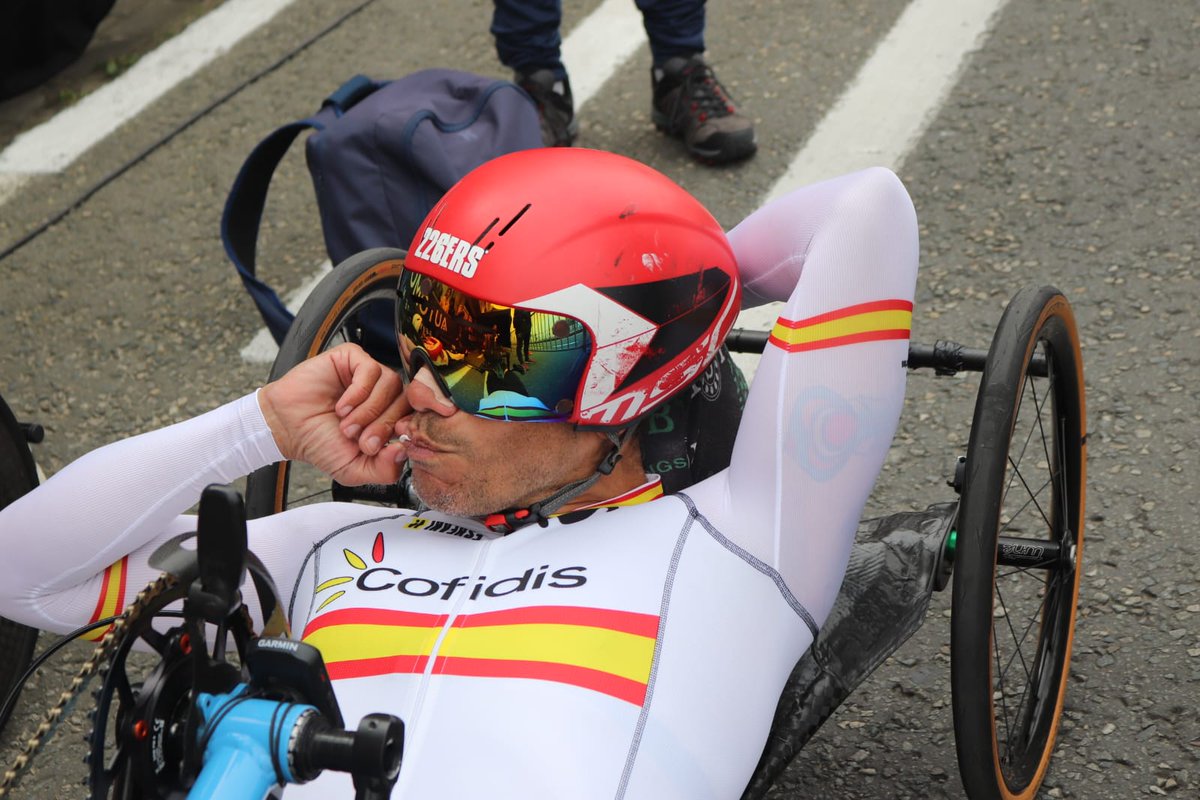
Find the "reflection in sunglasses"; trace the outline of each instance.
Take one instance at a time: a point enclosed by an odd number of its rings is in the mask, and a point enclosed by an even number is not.
[[[406,271],[402,277],[396,318],[405,377],[410,382],[422,368],[427,368],[439,387],[460,408],[481,417],[506,420],[551,421],[566,419],[574,409],[576,396],[592,350],[591,336],[584,324],[568,316],[504,306],[476,298],[429,277]]]

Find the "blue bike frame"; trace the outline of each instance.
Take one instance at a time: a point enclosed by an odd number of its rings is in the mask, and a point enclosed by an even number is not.
[[[189,800],[206,800],[218,798],[222,800],[261,800],[272,787],[285,783],[299,782],[290,769],[289,747],[306,715],[318,713],[314,706],[245,697],[247,684],[241,684],[228,694],[199,694],[196,705],[205,717],[198,730],[199,741],[205,743],[203,767],[188,795]]]

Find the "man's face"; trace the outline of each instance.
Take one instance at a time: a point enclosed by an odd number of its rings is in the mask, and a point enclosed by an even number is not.
[[[485,420],[457,410],[433,385],[424,369],[405,391],[415,411],[396,424],[396,434],[410,437],[407,447],[413,488],[424,504],[439,511],[464,516],[481,516],[511,508],[521,508],[545,499],[567,483],[591,476],[609,444],[601,434],[577,431],[567,423],[514,422]]]

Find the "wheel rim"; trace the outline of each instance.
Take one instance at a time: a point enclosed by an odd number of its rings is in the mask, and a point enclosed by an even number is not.
[[[1070,396],[1072,382],[1059,375],[1055,341],[1064,339],[1057,320],[1050,320],[1040,333],[1034,352],[1045,359],[1048,374],[1043,378],[1027,373],[1015,416],[1000,507],[996,572],[992,597],[991,669],[994,758],[999,777],[1013,797],[1039,783],[1047,766],[1059,718],[1070,653],[1078,587],[1079,521],[1074,518],[1081,506],[1078,459],[1069,443],[1079,441],[1078,399]]]
[[[964,472],[954,563],[951,664],[955,734],[960,770],[967,796],[974,800],[1032,800],[1046,775],[1063,707],[1080,575],[1086,462],[1086,441],[1082,365],[1073,316],[1067,300],[1050,286],[1019,291],[1005,312],[990,348],[976,404]]]

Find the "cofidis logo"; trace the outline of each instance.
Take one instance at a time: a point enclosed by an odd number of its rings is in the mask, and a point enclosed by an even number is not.
[[[320,583],[314,591],[319,597],[324,595],[316,611],[320,612],[346,595],[350,584],[362,592],[397,592],[409,596],[448,601],[467,591],[471,600],[487,597],[493,598],[531,591],[578,588],[587,582],[585,566],[559,567],[547,564],[532,566],[517,575],[493,576],[482,575],[474,577],[462,575],[449,577],[414,575],[392,565],[385,564],[385,550],[383,532],[378,532],[375,537],[370,553],[366,558],[349,548],[343,548],[342,555],[350,571]]]

